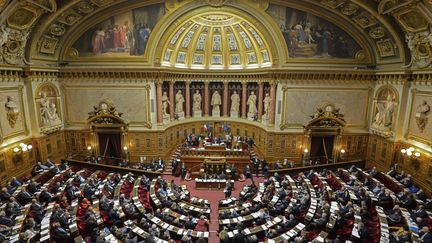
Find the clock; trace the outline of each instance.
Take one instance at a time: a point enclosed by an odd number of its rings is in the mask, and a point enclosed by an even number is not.
[[[325,111],[328,112],[333,112],[334,109],[332,105],[328,105],[325,107]]]

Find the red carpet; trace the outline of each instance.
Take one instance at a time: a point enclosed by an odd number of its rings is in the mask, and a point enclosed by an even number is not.
[[[217,236],[217,232],[219,228],[218,221],[218,204],[219,200],[226,198],[225,197],[223,189],[219,190],[209,190],[195,189],[195,181],[182,181],[179,177],[175,177],[168,175],[164,175],[163,178],[170,182],[173,178],[177,185],[186,185],[192,197],[197,197],[209,200],[211,204],[210,226],[209,228],[210,234],[209,243],[219,243],[219,239]],[[251,184],[251,180],[249,178],[243,182],[238,182],[240,181],[235,182],[234,189],[231,196],[238,198],[240,193],[245,185]],[[259,183],[263,182],[263,177],[253,177],[257,187]]]

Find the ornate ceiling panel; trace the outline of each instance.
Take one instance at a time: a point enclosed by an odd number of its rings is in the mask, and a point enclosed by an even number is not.
[[[216,11],[211,13],[205,13],[198,16],[177,27],[169,38],[169,42],[164,49],[163,56],[162,66],[173,67],[222,69],[227,68],[235,69],[250,68],[257,68],[267,66],[271,66],[271,56],[268,45],[262,37],[263,36],[258,29],[249,22],[236,16],[222,12]]]
[[[290,1],[274,0],[270,1],[220,0],[166,0],[166,7],[168,11],[173,11],[186,4],[197,3],[219,7],[223,5],[238,4],[246,4],[255,8],[264,10],[268,8],[269,3],[280,4],[287,3],[308,6],[317,6],[316,10],[321,10],[324,16],[332,16],[337,15],[339,19],[344,18],[347,23],[339,23],[345,26],[353,26],[354,32],[358,30],[367,37],[367,41],[376,51],[376,64],[395,63],[401,63],[410,58],[404,56],[408,41],[411,54],[411,68],[425,68],[430,67],[430,63],[425,63],[424,60],[431,57],[430,29],[432,20],[432,1],[428,0],[308,0],[301,1],[295,0]],[[90,19],[95,18],[105,11],[113,11],[118,6],[140,6],[164,2],[153,0],[144,1],[132,0],[71,0],[67,1],[59,0],[18,0],[14,1],[0,0],[1,22],[7,26],[2,28],[0,32],[1,40],[0,50],[3,54],[1,62],[17,64],[24,64],[24,53],[34,63],[51,61],[55,63],[59,61],[60,49],[75,30],[82,29],[81,25]],[[11,35],[9,29],[26,32],[30,32],[30,40],[27,44],[27,38],[23,38],[19,41],[17,35]],[[198,32],[192,41],[198,41],[199,37],[203,38],[205,24],[201,23]],[[254,44],[258,44],[254,34],[240,24],[244,31]],[[242,49],[240,31],[233,29],[233,34],[238,45]],[[221,27],[221,37],[228,35],[227,29]],[[213,36],[205,39],[210,43],[215,36],[215,32],[207,32]],[[4,56],[14,56],[13,62],[5,60]],[[400,32],[406,32],[407,39],[401,36]],[[178,38],[184,38],[188,33],[184,33]],[[191,31],[192,26],[185,32]],[[394,23],[400,24],[397,27]],[[213,27],[208,31],[213,31]],[[415,44],[412,39],[416,39]]]

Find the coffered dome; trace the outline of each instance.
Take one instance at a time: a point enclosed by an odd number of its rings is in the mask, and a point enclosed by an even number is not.
[[[177,26],[170,36],[167,43],[164,48],[162,60],[162,65],[169,67],[200,69],[246,69],[272,66],[272,56],[269,50],[268,44],[258,28],[248,21],[238,16],[225,12],[219,12],[214,12],[200,14]]]

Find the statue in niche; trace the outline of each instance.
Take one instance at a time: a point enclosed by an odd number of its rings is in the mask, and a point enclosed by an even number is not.
[[[377,107],[378,111],[375,116],[375,124],[380,127],[384,127],[388,128],[392,126],[393,115],[394,109],[394,102],[392,97],[389,93],[385,101],[380,101],[377,103]]]
[[[11,128],[14,128],[16,123],[19,116],[19,112],[18,105],[17,105],[13,96],[7,96],[7,102],[5,103],[5,107],[6,111],[7,119]]]
[[[240,97],[238,93],[236,92],[238,91],[234,91],[232,95],[231,96],[231,113],[235,113],[238,114],[240,105]]]
[[[264,112],[263,117],[266,119],[268,119],[269,115],[270,103],[271,101],[269,93],[266,93],[265,97],[263,101],[264,105]]]
[[[195,90],[195,92],[193,96],[193,105],[192,109],[194,112],[201,111],[201,106],[202,98],[200,93],[199,90]]]
[[[220,105],[222,104],[221,97],[218,92],[219,91],[215,91],[213,94],[211,99],[212,113],[213,116],[219,116],[220,114]]]
[[[45,92],[41,92],[40,105],[40,110],[41,114],[42,126],[48,126],[55,125],[59,123],[60,123],[60,119],[57,113],[57,109],[55,104],[50,101]]]
[[[163,117],[168,117],[169,115],[167,111],[168,105],[170,105],[169,96],[168,98],[167,93],[168,92],[164,91],[162,97],[162,109]]]
[[[248,109],[248,118],[254,120],[256,119],[257,113],[257,109],[256,104],[257,98],[253,91],[252,91],[247,101]]]
[[[185,102],[184,98],[182,94],[181,90],[179,90],[176,95],[175,98],[176,102],[175,107],[175,111],[176,115],[180,118],[180,117],[184,117],[183,103]]]
[[[428,117],[430,113],[431,109],[430,105],[424,99],[423,103],[417,106],[416,111],[415,118],[418,128],[421,133],[423,133],[426,127],[428,121]]]

